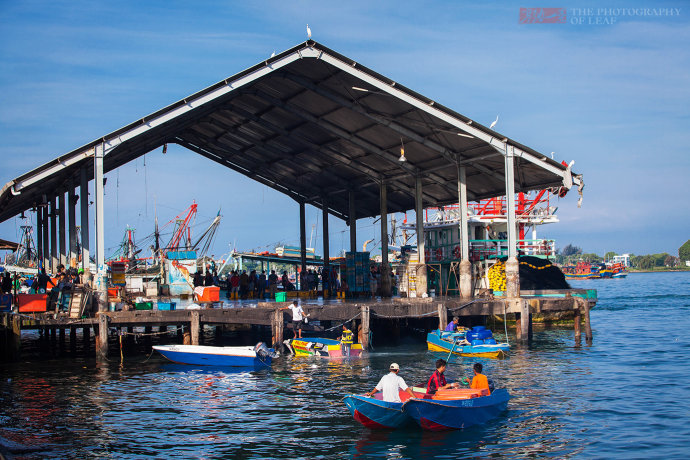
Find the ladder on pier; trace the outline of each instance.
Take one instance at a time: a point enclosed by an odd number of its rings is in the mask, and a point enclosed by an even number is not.
[[[69,317],[72,318],[78,319],[82,317],[85,308],[91,298],[91,293],[89,290],[85,289],[83,285],[73,285],[72,293],[70,302]]]

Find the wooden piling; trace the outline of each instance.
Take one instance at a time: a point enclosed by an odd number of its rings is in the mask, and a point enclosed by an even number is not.
[[[83,335],[84,347],[87,348],[90,346],[90,327],[84,327],[83,330]]]
[[[579,346],[581,342],[581,311],[579,305],[576,304],[576,308],[574,311],[574,334],[575,338],[576,346]]]
[[[283,312],[278,308],[276,308],[273,313],[271,318],[272,336],[273,347],[278,349],[282,346],[283,338],[283,330],[284,326],[283,317]]]
[[[58,333],[59,341],[60,345],[64,345],[65,341],[65,329],[64,327],[60,327],[59,330],[59,335]]]
[[[439,328],[442,332],[443,331],[447,325],[448,321],[447,314],[447,308],[441,303],[438,304],[439,327]]]
[[[585,300],[584,305],[584,321],[585,333],[586,343],[591,344],[593,338],[590,319],[590,311],[589,302]]]
[[[7,324],[6,328],[7,358],[11,360],[15,360],[19,358],[21,346],[21,320],[18,316],[7,314],[5,322]]]
[[[96,342],[96,352],[98,360],[107,360],[108,348],[108,316],[104,314],[98,314],[98,336]]]
[[[192,311],[191,316],[190,328],[191,338],[191,345],[199,345],[200,325],[200,316],[198,311]]]
[[[516,341],[520,341],[522,336],[521,321],[521,314],[519,313],[514,313],[515,317],[516,335]]]
[[[370,347],[369,341],[370,321],[370,313],[369,306],[363,304],[360,308],[361,316],[361,325],[362,329],[361,333],[362,339],[361,344],[364,351]]]
[[[521,328],[521,335],[520,340],[524,342],[529,342],[530,338],[531,322],[531,316],[529,308],[529,303],[524,300],[520,300],[520,304],[521,312],[520,316]]]

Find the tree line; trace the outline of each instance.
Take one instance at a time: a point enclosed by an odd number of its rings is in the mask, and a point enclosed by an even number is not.
[[[649,270],[657,268],[674,268],[686,266],[686,261],[690,260],[690,239],[678,249],[678,257],[665,252],[663,253],[640,255],[630,254],[629,262],[631,267],[643,270]],[[599,263],[613,261],[614,256],[619,255],[613,251],[606,252],[603,257],[595,253],[584,253],[581,248],[572,244],[569,244],[558,250],[555,258],[555,262],[561,265],[574,265],[579,262]]]

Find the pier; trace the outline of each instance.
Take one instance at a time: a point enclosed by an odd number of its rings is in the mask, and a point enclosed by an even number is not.
[[[581,341],[583,318],[586,343],[592,343],[592,334],[589,314],[596,301],[588,290],[572,289],[565,291],[524,291],[518,299],[492,298],[476,298],[470,301],[454,298],[405,299],[401,298],[361,301],[325,301],[320,303],[305,301],[302,305],[311,322],[317,321],[321,326],[309,327],[313,333],[349,322],[356,324],[360,341],[365,349],[369,347],[369,332],[375,328],[396,337],[400,335],[393,320],[423,320],[429,329],[439,327],[443,330],[451,317],[476,318],[478,322],[484,322],[491,316],[505,316],[509,321],[514,320],[517,341],[527,343],[532,337],[532,315],[536,313],[573,312],[576,345]],[[18,315],[1,312],[2,338],[8,360],[19,355],[21,330],[39,330],[46,336],[59,336],[63,342],[68,330],[71,342],[76,340],[77,329],[82,329],[82,340],[90,341],[93,331],[97,356],[104,358],[108,355],[111,328],[130,331],[134,328],[145,328],[144,336],[170,332],[169,327],[174,328],[180,338],[194,345],[200,344],[204,327],[241,326],[256,326],[262,329],[263,336],[279,349],[286,334],[286,321],[289,325],[289,312],[279,310],[292,302],[259,302],[254,306],[234,305],[230,308],[209,308],[167,311],[152,310],[109,312],[97,312],[90,317],[76,319],[54,314]]]

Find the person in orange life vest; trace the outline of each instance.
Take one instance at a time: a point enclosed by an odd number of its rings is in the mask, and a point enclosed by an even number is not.
[[[427,394],[435,394],[437,390],[443,389],[454,388],[460,387],[458,383],[447,384],[444,374],[447,364],[446,360],[440,359],[436,361],[436,370],[431,376],[428,381],[427,388]]]
[[[482,363],[475,363],[473,367],[474,372],[474,376],[471,383],[470,388],[475,389],[486,389],[490,393],[490,389],[487,377],[481,373],[483,368]]]

